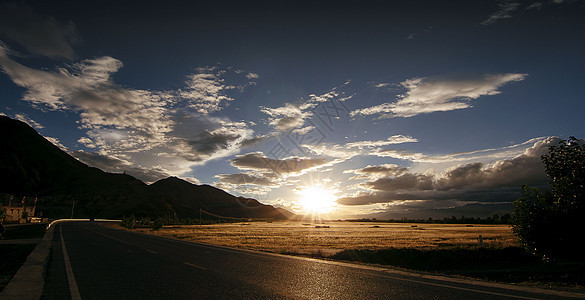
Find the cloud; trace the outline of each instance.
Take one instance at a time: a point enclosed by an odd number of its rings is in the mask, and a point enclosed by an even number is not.
[[[498,4],[497,3],[498,10],[492,14],[485,20],[479,24],[487,26],[502,20],[511,18],[524,6],[523,11],[535,10],[541,10],[549,7],[554,5],[558,5],[569,4],[578,1],[576,0],[563,0],[541,1],[522,1],[500,0]]]
[[[397,176],[386,178],[381,178],[361,184],[366,188],[374,190],[386,191],[409,190],[433,190],[433,177],[427,175],[406,173]]]
[[[487,19],[480,23],[482,25],[490,25],[498,21],[503,19],[507,19],[512,17],[512,13],[519,9],[520,4],[519,2],[511,1],[503,1],[499,3],[498,4],[498,8],[500,9],[493,14],[491,15]]]
[[[368,155],[372,155],[382,157],[389,157],[419,163],[431,163],[435,164],[439,163],[458,162],[462,162],[478,160],[497,160],[522,154],[525,150],[526,146],[530,146],[548,139],[545,137],[540,137],[531,139],[525,142],[504,147],[498,148],[483,149],[474,151],[453,153],[440,155],[440,154],[433,155],[421,153],[411,152],[399,149],[375,149],[366,153]]]
[[[311,154],[333,158],[336,163],[347,160],[358,155],[372,155],[385,156],[382,149],[371,149],[378,147],[405,143],[418,142],[417,139],[409,136],[401,135],[393,135],[384,140],[368,141],[359,141],[342,144],[321,143],[312,145],[310,144],[302,144],[301,146],[308,150]]]
[[[305,110],[313,105],[305,103],[297,104],[285,103],[284,106],[275,108],[261,107],[260,111],[270,116],[269,120],[269,124],[273,126],[277,131],[288,131],[294,128],[298,128],[304,125],[305,119],[311,116],[312,113]]]
[[[45,136],[43,136],[45,139],[49,141],[53,144],[59,148],[64,151],[68,151],[68,148],[62,144],[58,138],[51,137]]]
[[[498,88],[510,82],[523,81],[528,74],[508,73],[504,74],[499,74],[485,75],[477,78],[459,79],[429,78],[414,78],[403,81],[401,85],[407,90],[405,94],[399,96],[397,101],[391,103],[389,102],[370,107],[352,111],[349,115],[380,115],[381,118],[396,117],[412,117],[421,114],[425,114],[440,111],[448,111],[469,108],[470,106],[469,100],[476,99],[481,96],[494,95],[499,94]]]
[[[347,171],[361,175],[351,179],[367,179],[359,185],[364,191],[338,199],[339,204],[352,205],[363,205],[375,203],[390,203],[398,201],[425,200],[454,200],[468,202],[510,202],[518,197],[521,185],[544,186],[547,181],[541,156],[547,153],[549,147],[558,143],[559,139],[552,137],[535,142],[521,154],[509,159],[502,159],[490,164],[479,162],[468,163],[455,166],[438,175],[432,172],[418,173],[412,173],[393,165],[369,166],[362,169]]]
[[[279,183],[268,177],[254,175],[242,173],[235,174],[219,174],[214,177],[219,178],[221,183],[224,183],[236,185],[249,185],[272,186],[278,186]]]
[[[221,69],[216,66],[199,68],[195,69],[195,73],[187,76],[186,87],[179,91],[179,96],[189,101],[189,107],[202,114],[209,114],[221,110],[226,106],[234,99],[226,94],[229,90],[242,89],[249,85],[254,83],[249,82],[238,84],[226,84],[226,80],[224,76],[229,75],[228,72],[236,74],[241,74],[242,72],[231,68]],[[251,73],[240,76],[249,80],[257,79],[258,75]]]
[[[238,141],[242,139],[242,135],[237,132],[227,129],[222,127],[217,130],[205,130],[201,133],[194,139],[187,142],[192,146],[192,148],[199,153],[209,155],[218,152],[218,151],[228,149],[232,145]]]
[[[96,152],[74,151],[69,151],[70,154],[84,163],[90,166],[96,167],[106,172],[115,173],[123,173],[128,174],[146,183],[150,183],[172,176],[168,171],[161,167],[153,168],[154,167],[146,168],[136,165],[128,161],[117,157],[101,154]]]
[[[26,115],[24,114],[16,114],[14,115],[15,119],[16,119],[28,124],[30,126],[38,130],[44,128],[44,126],[35,121]]]
[[[202,68],[192,75],[188,87],[184,90],[157,91],[133,89],[121,86],[113,81],[112,77],[123,65],[121,61],[107,56],[85,60],[50,71],[30,68],[16,62],[9,57],[9,48],[0,44],[0,66],[13,82],[26,89],[22,99],[38,109],[49,110],[75,111],[79,113],[79,128],[85,131],[85,136],[78,139],[78,143],[103,155],[121,158],[141,168],[129,172],[148,181],[152,178],[140,170],[149,168],[160,169],[159,175],[181,176],[193,166],[214,159],[238,153],[241,148],[263,140],[267,136],[255,136],[247,122],[234,122],[226,118],[213,117],[210,113],[221,109],[224,101],[231,101],[223,92],[232,88],[243,88],[246,84],[228,84],[226,79],[220,77],[230,72],[235,81],[248,81],[244,73],[239,74],[231,69]],[[91,160],[97,167],[98,160]],[[190,91],[189,95],[185,96],[185,91]]]
[[[245,122],[235,122],[225,119],[211,117],[207,115],[197,115],[187,114],[174,119],[175,123],[173,131],[168,135],[172,137],[166,145],[171,152],[190,161],[201,164],[209,160],[220,158],[238,153],[242,147],[248,146],[252,143],[262,140],[265,137],[259,136],[254,136],[253,130],[249,129]]]
[[[277,174],[290,175],[297,175],[324,166],[329,165],[332,161],[322,158],[313,158],[291,157],[280,159],[269,158],[261,152],[254,152],[236,156],[234,159],[231,159],[231,165],[239,169],[246,170],[250,170],[268,172],[272,172]]]
[[[353,148],[357,148],[361,149],[365,147],[377,147],[389,145],[398,144],[418,142],[417,139],[409,136],[401,135],[394,135],[389,137],[385,140],[373,141],[362,141],[347,143],[345,147]]]
[[[343,173],[351,173],[358,175],[349,179],[351,180],[360,179],[364,179],[392,177],[398,176],[408,171],[408,169],[394,164],[382,164],[384,165],[373,166],[369,165],[363,168],[359,169],[347,170],[343,171]]]
[[[98,132],[104,128],[112,127],[119,131],[125,129],[131,129],[134,133],[132,143],[124,142],[133,145],[141,143],[141,139],[149,139],[149,146],[162,141],[165,133],[169,132],[173,122],[164,113],[169,100],[162,94],[143,90],[136,90],[124,88],[114,83],[111,79],[111,74],[117,72],[122,65],[120,61],[110,57],[101,57],[89,60],[84,60],[71,66],[69,69],[61,68],[54,72],[38,70],[26,67],[10,59],[6,54],[5,48],[0,48],[0,65],[5,73],[12,79],[14,83],[27,89],[22,99],[30,102],[36,107],[52,110],[74,110],[80,113],[81,127]],[[149,147],[143,143],[143,147]]]
[[[43,16],[33,11],[30,7],[18,4],[10,3],[5,3],[0,5],[0,35],[23,46],[31,53],[52,57],[62,57],[72,59],[74,55],[73,45],[79,42],[78,34],[75,25],[70,22],[64,24],[57,21],[53,18]]]
[[[259,77],[259,75],[254,73],[249,72],[251,73],[246,74],[246,78],[250,79],[250,80],[254,79],[258,79]]]
[[[346,86],[351,82],[347,81],[343,85],[333,88],[329,91],[321,95],[311,94],[307,100],[302,99],[294,103],[286,103],[282,106],[274,108],[265,107],[261,107],[260,110],[269,116],[268,123],[280,132],[286,132],[292,130],[311,131],[314,126],[305,126],[306,122],[313,117],[322,118],[323,115],[328,121],[339,118],[342,112],[348,113],[343,103],[354,96],[348,96],[339,89]]]

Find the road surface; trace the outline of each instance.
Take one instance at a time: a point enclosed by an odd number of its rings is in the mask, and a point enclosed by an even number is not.
[[[104,227],[88,222],[75,222],[56,225],[49,265],[42,299],[515,299],[562,299],[564,295],[515,288],[509,289],[496,285],[474,284],[436,276],[422,276],[398,271],[302,258],[231,249],[157,237]]]

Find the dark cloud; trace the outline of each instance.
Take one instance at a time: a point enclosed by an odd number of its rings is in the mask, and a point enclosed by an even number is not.
[[[143,168],[139,166],[136,166],[125,160],[110,156],[100,154],[95,152],[75,151],[71,151],[70,154],[84,163],[90,166],[98,168],[106,172],[115,173],[125,173],[145,182],[146,183],[151,183],[161,179],[167,178],[171,176],[167,171],[160,168]]]
[[[269,178],[261,176],[257,176],[243,173],[236,174],[220,174],[215,176],[219,178],[221,183],[224,183],[238,185],[253,185],[272,186],[276,186],[279,184],[273,181]]]
[[[209,130],[205,130],[195,139],[188,142],[193,148],[195,150],[200,153],[206,154],[208,155],[227,148],[236,141],[241,138],[240,134],[227,132],[228,133],[218,132],[213,132]]]
[[[540,157],[548,151],[548,147],[558,143],[559,138],[549,138],[536,143],[522,154],[514,158],[501,160],[489,165],[479,162],[456,166],[442,173],[434,176],[414,173],[405,173],[380,178],[373,176],[367,181],[359,184],[370,191],[351,196],[338,199],[338,203],[348,205],[361,205],[377,203],[389,203],[408,200],[447,200],[488,202],[510,202],[519,197],[521,185],[542,186],[546,185],[547,180]],[[387,169],[389,167],[381,167],[369,166],[358,171],[366,174],[363,170],[375,171]]]
[[[394,164],[386,164],[382,165],[374,166],[369,165],[361,169],[353,170],[347,170],[343,173],[352,173],[358,175],[349,179],[363,179],[383,177],[396,176],[400,175],[404,173],[408,172],[408,169]]]
[[[306,170],[328,164],[330,161],[326,159],[318,158],[308,158],[292,157],[281,159],[275,159],[269,158],[261,152],[256,152],[243,155],[239,155],[231,161],[232,166],[242,169],[273,172],[278,174],[283,173],[299,173]]]
[[[72,59],[74,55],[73,45],[79,42],[78,34],[75,26],[72,22],[60,23],[53,18],[40,15],[27,6],[11,3],[0,4],[0,36],[19,44],[26,48],[31,54],[38,54],[51,57],[62,57]]]
[[[376,190],[385,191],[408,190],[433,190],[433,177],[427,175],[407,173],[402,175],[391,178],[382,178],[363,184],[365,187]]]

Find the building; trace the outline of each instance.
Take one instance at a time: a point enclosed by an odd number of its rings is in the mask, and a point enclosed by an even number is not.
[[[35,207],[23,206],[1,206],[0,209],[4,209],[6,213],[5,217],[4,222],[11,223],[25,223],[34,216],[35,212]]]
[[[14,199],[10,195],[10,200],[7,205],[0,205],[0,209],[4,210],[5,212],[4,222],[9,223],[26,223],[30,221],[35,216],[36,206],[36,197],[33,206],[25,205],[25,197],[19,205],[14,205],[12,200]]]

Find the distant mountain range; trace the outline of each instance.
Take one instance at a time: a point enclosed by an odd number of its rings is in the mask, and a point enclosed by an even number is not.
[[[82,163],[48,141],[27,124],[4,116],[0,116],[0,193],[20,197],[37,197],[37,211],[41,211],[44,216],[56,218],[70,217],[74,205],[74,217],[118,218],[131,215],[139,216],[160,217],[199,218],[200,210],[221,216],[243,218],[264,218],[285,219],[288,212],[261,203],[254,199],[234,196],[220,189],[207,185],[196,185],[175,177],[166,178],[149,185],[127,174],[111,174]]]

